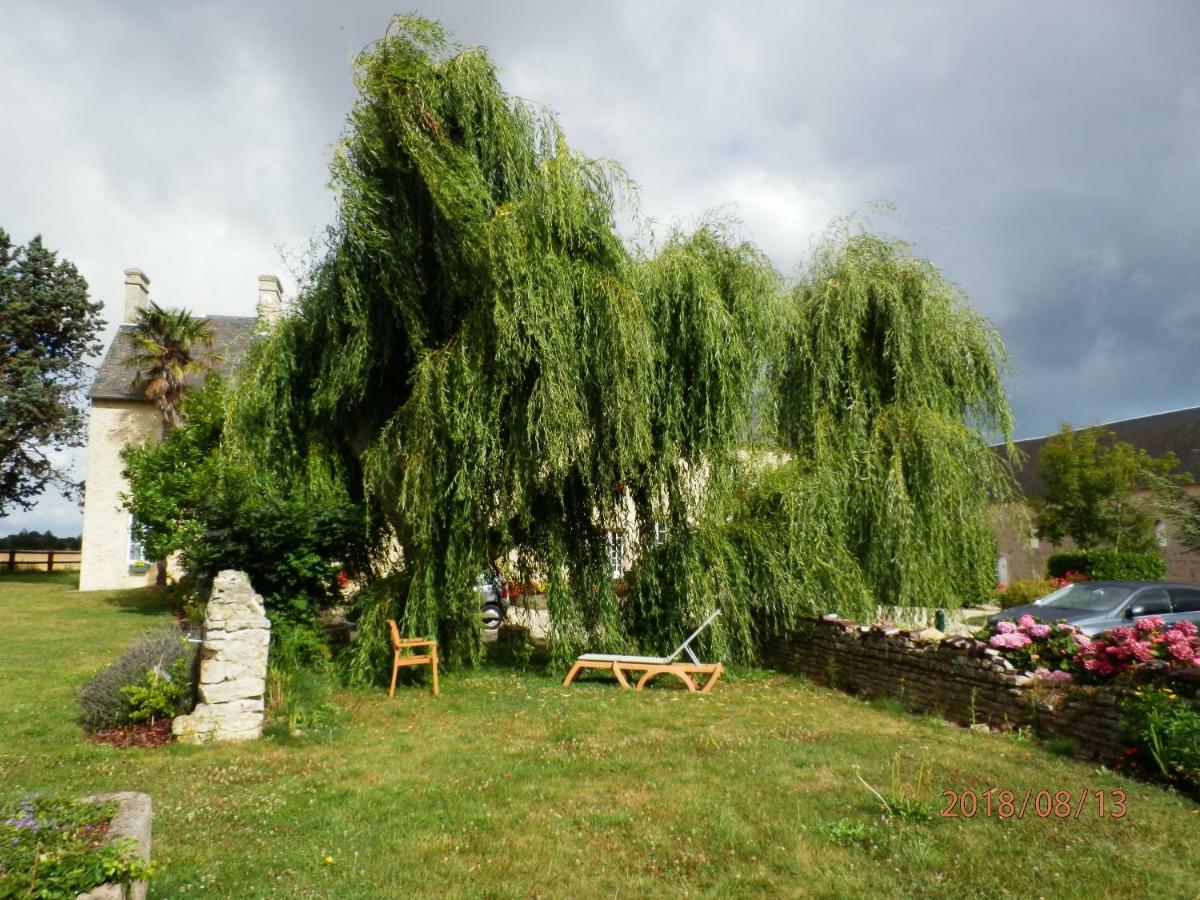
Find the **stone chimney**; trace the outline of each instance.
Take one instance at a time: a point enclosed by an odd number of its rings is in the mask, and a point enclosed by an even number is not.
[[[279,322],[282,312],[282,286],[279,278],[274,275],[267,274],[258,276],[258,294],[257,313],[260,329],[268,330]]]
[[[124,323],[132,324],[137,321],[138,314],[141,310],[145,309],[149,300],[149,291],[150,279],[139,269],[131,268],[125,270],[124,291]]]

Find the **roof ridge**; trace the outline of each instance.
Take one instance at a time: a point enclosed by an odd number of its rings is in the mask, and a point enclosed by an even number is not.
[[[1200,406],[1192,406],[1160,411],[1111,421],[1078,426],[1072,429],[1078,431],[1092,428],[1114,426],[1156,417],[1188,412],[1200,412]],[[1060,432],[1055,432],[1017,440],[1013,444],[1019,444],[1031,441],[1046,439],[1056,435]],[[1004,444],[997,444],[993,446],[1000,447]]]

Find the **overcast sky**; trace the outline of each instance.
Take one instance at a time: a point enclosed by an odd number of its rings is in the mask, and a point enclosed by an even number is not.
[[[1047,433],[1063,420],[1082,425],[1200,404],[1200,2],[917,3],[533,2],[431,2],[421,12],[444,22],[462,43],[487,46],[509,92],[552,106],[577,149],[618,160],[641,187],[643,212],[657,222],[687,224],[713,208],[734,214],[785,273],[797,265],[831,219],[884,199],[900,209],[887,226],[940,266],[999,327],[1015,364],[1009,387],[1019,438]],[[123,268],[142,267],[157,301],[203,313],[252,314],[259,273],[277,272],[290,286],[296,258],[334,215],[326,164],[353,100],[351,60],[360,48],[383,33],[396,6],[372,2],[19,3],[0,0],[0,225],[21,243],[37,233],[80,268],[114,324],[120,320]],[[79,509],[50,497],[33,512],[0,520],[0,535],[24,527],[79,533]]]

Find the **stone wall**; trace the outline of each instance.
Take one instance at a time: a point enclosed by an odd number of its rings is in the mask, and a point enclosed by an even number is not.
[[[210,740],[239,741],[257,739],[262,731],[270,627],[261,597],[254,592],[247,576],[242,572],[224,570],[215,578],[211,597],[206,607],[203,644],[201,652],[198,690],[201,701],[190,715],[176,717],[172,731],[181,742],[199,743]]]
[[[116,802],[118,806],[104,837],[104,844],[111,844],[117,841],[132,841],[136,845],[138,857],[144,862],[150,862],[151,856],[153,809],[151,799],[147,794],[136,792],[120,792],[92,796],[84,799],[88,801],[102,802],[109,801]],[[109,882],[77,896],[75,900],[145,900],[147,893],[147,881],[138,881],[131,884]]]
[[[1018,672],[996,652],[969,638],[922,639],[919,632],[861,626],[842,620],[807,620],[790,635],[770,642],[764,649],[764,662],[779,670],[804,676],[816,682],[863,695],[896,697],[910,709],[931,712],[962,725],[983,725],[1002,730],[1030,726],[1041,737],[1071,739],[1079,756],[1112,764],[1123,749],[1119,725],[1119,703],[1123,689],[1114,687],[1050,687]]]
[[[150,440],[158,441],[162,432],[162,415],[150,402],[94,400],[89,411],[87,473],[83,513],[81,565],[79,589],[83,591],[137,588],[154,584],[156,572],[153,566],[142,572],[130,572],[130,514],[123,506],[120,495],[130,489],[122,473],[124,464],[119,454],[125,446]]]

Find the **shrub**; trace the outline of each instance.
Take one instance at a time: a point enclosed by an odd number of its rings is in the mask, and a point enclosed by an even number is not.
[[[1069,572],[1079,572],[1091,580],[1140,580],[1153,581],[1162,580],[1165,575],[1165,562],[1161,555],[1152,553],[1136,553],[1108,550],[1078,550],[1056,552],[1050,556],[1047,562],[1047,575],[1051,578],[1062,578]]]
[[[185,425],[171,430],[161,441],[127,447],[122,454],[131,490],[125,499],[142,526],[142,535],[151,558],[164,558],[177,550],[186,575],[180,592],[189,612],[206,598],[214,575],[225,568],[244,571],[263,598],[274,627],[282,621],[312,625],[318,612],[341,601],[341,578],[357,577],[365,569],[368,528],[364,507],[319,480],[313,485],[283,489],[263,470],[245,465],[240,456],[222,451],[228,397],[218,378],[210,377],[201,390],[193,391],[184,400]]]
[[[1168,628],[1161,617],[1151,616],[1136,620],[1133,625],[1118,628],[1100,635],[1090,641],[1082,638],[1080,652],[1076,660],[1077,667],[1088,673],[1092,679],[1105,679],[1113,677],[1143,663],[1153,660],[1162,660],[1175,667],[1181,668],[1200,667],[1200,638],[1196,624],[1186,621],[1175,622]]]
[[[363,510],[353,503],[307,496],[299,491],[287,496],[238,486],[228,488],[202,510],[196,538],[183,550],[183,564],[198,591],[204,592],[221,569],[243,570],[263,598],[274,627],[283,622],[312,625],[319,611],[337,604],[342,598],[338,576],[343,570],[355,575],[365,567],[365,561],[358,558],[365,529]]]
[[[1089,580],[1086,574],[1072,570],[1066,572],[1061,576],[1050,579],[1052,585],[1055,590],[1071,584],[1085,582]]]
[[[139,858],[135,841],[124,841],[97,845],[96,838],[116,811],[114,803],[91,803],[44,798],[33,798],[7,804],[0,809],[0,897],[72,898],[107,882],[144,881],[151,873],[151,867]]]
[[[1140,688],[1122,704],[1121,727],[1127,740],[1137,752],[1138,758],[1154,768],[1161,777],[1186,787],[1200,787],[1200,708],[1176,695],[1168,686]]]
[[[149,688],[150,679],[163,680],[162,675],[181,682],[173,692],[170,707],[157,714],[176,715],[188,711],[192,702],[196,646],[186,641],[177,629],[170,627],[146,635],[138,639],[116,660],[94,676],[79,689],[77,696],[84,725],[90,732],[134,722],[149,709],[160,708],[163,690]],[[145,692],[156,690],[157,697]]]
[[[1037,599],[1050,593],[1056,588],[1049,578],[1031,578],[1014,581],[1006,586],[998,586],[994,596],[996,600],[1003,609],[1026,605]]]
[[[189,677],[190,660],[185,656],[181,656],[167,670],[157,665],[147,671],[141,684],[125,685],[119,689],[129,701],[130,708],[129,723],[153,722],[160,718],[170,718],[176,715],[190,699],[193,687]]]
[[[1047,624],[1030,615],[1022,615],[1018,622],[1001,621],[978,632],[975,636],[1000,652],[1002,657],[1022,671],[1036,671],[1043,680],[1064,681],[1071,679],[1052,674],[1058,672],[1070,674],[1076,657],[1087,640],[1075,627],[1065,623]]]

